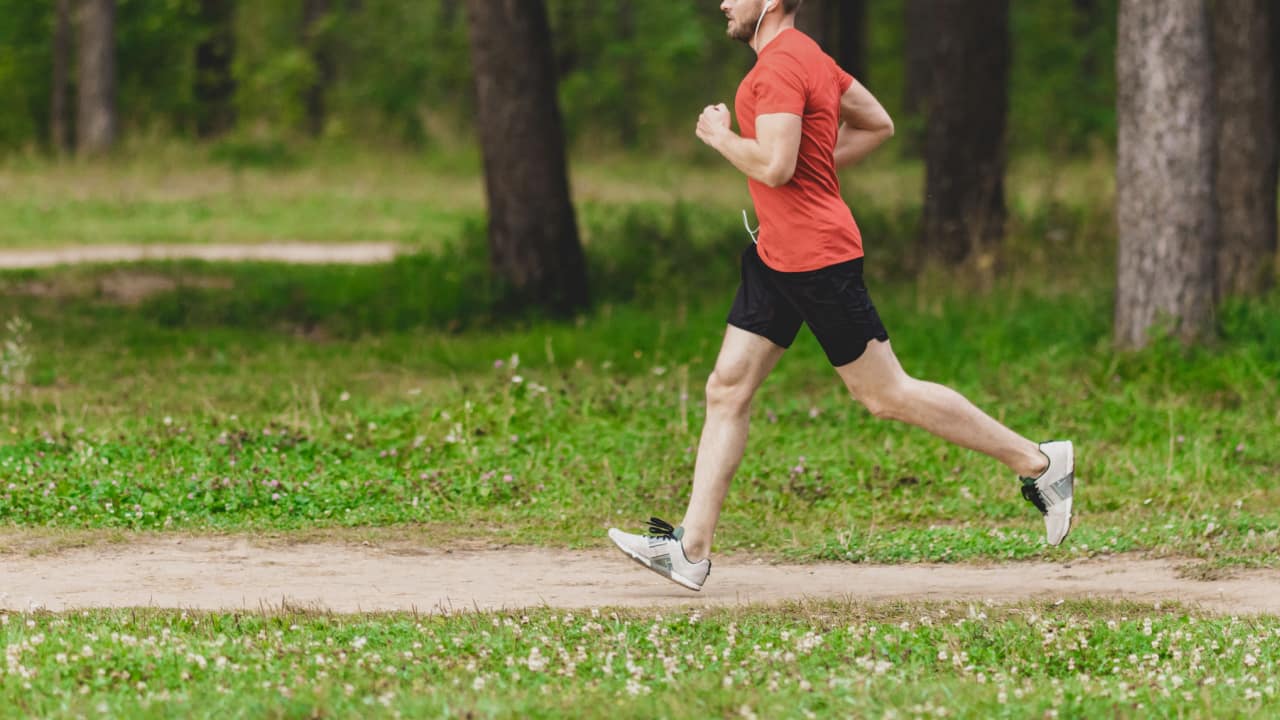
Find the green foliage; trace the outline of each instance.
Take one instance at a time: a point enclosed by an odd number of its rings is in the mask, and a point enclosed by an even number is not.
[[[1010,30],[1013,40],[1014,58],[1010,80],[1010,144],[1015,151],[1032,149],[1062,155],[1096,149],[1090,145],[1109,147],[1115,138],[1115,60],[1117,0],[1092,0],[1088,3],[1055,0],[1048,2],[1010,2]]]
[[[194,134],[195,49],[202,35],[198,14],[199,0],[117,0],[117,57],[119,102],[126,131],[154,128],[182,136]]]
[[[52,59],[48,41],[38,42],[52,36],[53,15],[49,3],[26,0],[9,0],[0,3],[0,85],[0,150],[10,147],[38,144],[47,137]]]
[[[677,153],[695,145],[690,128],[699,108],[714,101],[732,102],[737,83],[753,61],[749,50],[724,36],[724,18],[713,3],[655,3],[630,0],[630,21],[624,19],[622,2],[547,0],[560,81],[560,99],[568,135],[581,146],[628,145]],[[337,2],[317,31],[317,45],[333,57],[336,74],[326,92],[328,136],[378,143],[447,145],[467,135],[473,113],[465,12],[457,1],[364,0],[358,3]],[[1081,152],[1114,136],[1113,63],[1115,0],[1098,0],[1090,18],[1081,15],[1078,2],[1011,3],[1015,51],[1011,83],[1010,137],[1015,150],[1040,149],[1056,153]],[[194,137],[195,105],[195,47],[207,33],[196,0],[119,0],[118,27],[120,106],[125,134],[147,131]],[[303,95],[318,77],[317,61],[302,38],[302,0],[267,3],[236,2],[234,73],[239,133],[279,140],[300,137],[305,129]],[[42,144],[47,135],[50,87],[52,3],[0,0],[0,104],[9,110],[0,117],[0,149]],[[869,1],[868,83],[907,131],[918,119],[901,117],[903,16],[899,0]]]

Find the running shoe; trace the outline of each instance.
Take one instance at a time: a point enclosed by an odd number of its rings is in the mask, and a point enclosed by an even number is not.
[[[633,560],[647,568],[691,590],[699,591],[709,574],[711,564],[709,557],[697,563],[690,562],[685,554],[681,540],[684,532],[683,527],[674,527],[660,518],[650,517],[649,532],[645,535],[627,533],[615,528],[609,530],[608,535],[615,545]]]
[[[1022,494],[1026,500],[1034,505],[1044,515],[1048,545],[1058,546],[1068,534],[1071,524],[1071,514],[1074,484],[1074,458],[1073,445],[1069,440],[1040,443],[1039,448],[1049,461],[1049,467],[1037,478],[1022,477]]]

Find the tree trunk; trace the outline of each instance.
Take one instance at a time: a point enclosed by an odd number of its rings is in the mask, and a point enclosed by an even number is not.
[[[234,0],[200,0],[201,19],[206,33],[196,49],[196,69],[195,96],[197,104],[196,128],[199,137],[207,138],[219,135],[231,129],[235,122],[234,101],[235,86],[232,70],[232,63],[234,51]]]
[[[837,23],[837,61],[840,66],[856,78],[864,85],[868,84],[866,55],[867,21],[867,11],[866,0],[843,0],[839,5]]]
[[[1219,0],[1214,4],[1213,19],[1215,78],[1218,127],[1217,145],[1218,161],[1215,193],[1220,221],[1216,288],[1218,297],[1262,294],[1274,280],[1277,239],[1277,198],[1276,81],[1272,59],[1271,32],[1272,0]]]
[[[1146,345],[1153,325],[1168,322],[1170,330],[1189,343],[1210,333],[1213,309],[1215,213],[1213,194],[1214,124],[1210,27],[1204,0],[1120,0],[1117,59],[1118,107],[1117,211],[1119,233],[1115,333],[1118,346],[1133,349]]]
[[[477,105],[477,123],[482,147],[489,212],[489,237],[493,272],[512,290],[513,298],[567,314],[586,306],[588,299],[585,265],[569,191],[562,122],[557,102],[554,61],[544,0],[466,0]]]
[[[903,104],[906,115],[918,116],[927,113],[930,102],[930,91],[934,69],[933,53],[934,37],[934,27],[933,0],[905,0],[904,52],[905,82]]]
[[[1010,54],[1008,31],[1008,0],[937,0],[930,4],[933,14],[932,70],[925,136],[926,180],[922,245],[927,256],[951,264],[961,262],[980,246],[999,243],[1003,236],[1006,211],[1004,195],[1005,142]]]
[[[53,38],[53,48],[50,115],[50,143],[55,152],[65,155],[70,149],[70,132],[67,99],[71,58],[72,30],[70,0],[55,0],[55,22]]]
[[[309,133],[315,138],[323,133],[327,114],[326,103],[326,95],[333,78],[335,69],[329,44],[324,36],[324,23],[330,10],[330,0],[304,0],[302,33],[304,44],[310,55],[315,71],[315,79],[306,91],[304,99]]]
[[[92,155],[108,152],[117,140],[118,128],[116,89],[115,0],[83,0],[80,16],[80,34],[78,88],[78,147],[81,154]]]

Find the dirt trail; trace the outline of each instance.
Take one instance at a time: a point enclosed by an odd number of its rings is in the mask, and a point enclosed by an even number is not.
[[[424,611],[551,607],[726,605],[808,598],[844,598],[860,600],[976,600],[1011,601],[1031,599],[1102,598],[1150,602],[1177,601],[1222,613],[1280,613],[1280,574],[1264,571],[1244,572],[1228,579],[1201,581],[1179,577],[1178,561],[1119,557],[1078,561],[1068,564],[1024,563],[995,566],[937,565],[882,566],[843,564],[774,565],[746,558],[719,558],[706,588],[699,594],[680,589],[612,551],[556,551],[529,549],[439,551],[406,544],[372,547],[332,543],[256,546],[244,538],[160,538],[38,556],[0,555],[0,609],[144,606],[202,609],[256,609],[286,604],[341,612],[411,610]]]
[[[0,269],[32,268],[74,264],[134,262],[149,260],[195,259],[209,261],[266,261],[299,264],[373,264],[392,261],[401,248],[396,243],[373,242],[348,244],[308,243],[149,245],[112,245],[0,250]]]

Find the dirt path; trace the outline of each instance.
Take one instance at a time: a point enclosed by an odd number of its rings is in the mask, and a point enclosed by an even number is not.
[[[208,261],[266,261],[299,264],[372,264],[388,262],[394,258],[400,249],[396,243],[375,242],[350,244],[300,243],[156,245],[112,245],[0,250],[0,269],[36,268],[70,264],[132,262],[148,260],[198,259]]]
[[[1124,558],[1096,559],[1061,565],[1040,563],[997,566],[933,565],[880,566],[843,564],[773,565],[745,558],[720,558],[703,593],[688,592],[607,551],[568,552],[531,549],[439,551],[401,544],[379,547],[327,544],[256,546],[242,538],[165,538],[36,556],[0,555],[0,609],[144,606],[216,609],[277,607],[284,603],[343,612],[365,611],[518,608],[543,605],[559,607],[722,605],[807,598],[850,598],[860,600],[940,600],[963,599],[1005,601],[1096,597],[1150,602],[1177,601],[1224,613],[1280,613],[1280,573],[1252,570],[1224,580],[1200,581],[1179,577],[1177,561]]]

